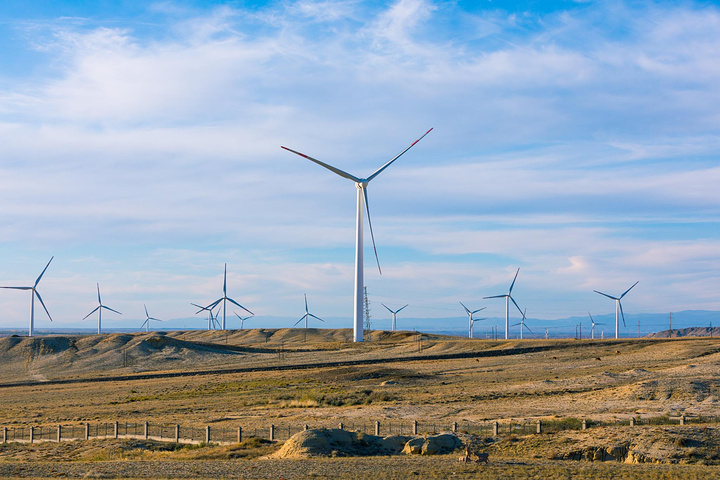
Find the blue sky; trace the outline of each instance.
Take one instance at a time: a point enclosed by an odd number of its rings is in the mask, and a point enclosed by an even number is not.
[[[300,317],[306,292],[317,316],[351,316],[355,191],[351,183],[282,149],[284,144],[360,176],[369,174],[431,127],[435,130],[371,184],[368,191],[383,276],[367,261],[366,283],[378,317],[383,318],[379,302],[398,307],[408,303],[407,315],[419,317],[463,316],[458,301],[501,317],[504,304],[480,300],[505,291],[517,267],[521,268],[514,296],[531,317],[548,319],[613,311],[613,304],[591,290],[619,293],[640,281],[624,303],[626,314],[720,308],[719,204],[720,86],[720,8],[713,2],[485,2],[404,0],[383,2],[340,1],[226,2],[0,2],[0,284],[31,284],[52,254],[56,256],[39,289],[58,326],[74,324],[95,306],[94,285],[99,281],[107,303],[131,318],[141,318],[143,302],[160,319],[192,316],[189,302],[204,303],[219,297],[223,264],[228,262],[230,295],[260,315]],[[30,301],[24,292],[0,291],[0,326],[26,326]],[[52,326],[41,314],[37,327]]]

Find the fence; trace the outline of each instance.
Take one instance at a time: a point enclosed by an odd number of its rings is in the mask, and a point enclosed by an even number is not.
[[[214,426],[196,427],[181,426],[177,424],[166,424],[114,422],[62,425],[3,427],[0,431],[2,443],[11,442],[22,442],[29,443],[51,441],[87,440],[91,438],[125,438],[148,439],[179,443],[208,443],[229,444],[238,443],[249,437],[263,438],[272,441],[284,441],[300,431],[310,429],[311,425],[269,425],[265,428],[219,427]],[[554,420],[489,422],[473,423],[468,421],[448,423],[403,420],[363,421],[352,421],[333,423],[327,421],[312,425],[312,428],[337,428],[381,436],[430,434],[451,431],[489,437],[553,433],[564,430],[577,430],[604,426],[675,425],[720,423],[720,417],[697,416],[693,417],[678,417],[660,416],[645,418],[632,417],[611,422],[572,418]]]

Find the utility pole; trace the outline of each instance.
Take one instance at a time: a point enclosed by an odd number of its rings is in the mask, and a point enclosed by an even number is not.
[[[364,321],[365,319],[364,325],[365,331],[369,334],[371,327],[371,319],[369,302],[367,290],[367,286],[364,286]]]
[[[642,337],[641,336],[640,329],[640,321],[638,318],[638,338]]]
[[[673,337],[672,336],[672,312],[670,312],[669,315],[669,338]]]
[[[579,338],[581,341],[582,337],[582,323],[580,323],[579,326]]]

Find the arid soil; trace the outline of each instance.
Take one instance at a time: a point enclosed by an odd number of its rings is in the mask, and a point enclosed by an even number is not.
[[[0,426],[75,424],[81,422],[144,421],[224,428],[266,429],[269,425],[331,427],[379,420],[384,425],[408,425],[414,420],[444,430],[457,421],[462,428],[494,421],[576,421],[581,418],[612,423],[634,417],[641,423],[660,417],[716,417],[720,390],[720,339],[708,338],[582,341],[566,340],[471,340],[403,332],[375,332],[364,345],[348,344],[349,330],[286,329],[218,332],[186,332],[0,338],[0,360],[3,366],[0,391]],[[583,471],[589,453],[615,445],[644,454],[648,461],[694,464],[662,466],[690,478],[704,469],[699,463],[714,463],[714,420],[703,429],[696,425],[658,427],[641,426],[630,432],[627,427],[592,428],[586,431],[522,436],[486,444],[496,462],[524,462],[518,469],[531,478],[534,471],[564,471],[568,468]],[[175,450],[152,462],[246,462],[250,465],[283,464],[278,461],[183,458]],[[145,373],[188,373],[206,371],[200,375],[98,382],[94,379]],[[442,461],[453,471],[489,475],[496,463],[486,470],[456,465],[456,456]],[[67,469],[79,468],[75,463],[102,460],[71,457],[59,451],[49,454],[54,460],[69,462]],[[320,478],[343,461],[329,458],[326,463],[307,460],[303,465],[315,465]],[[279,365],[283,370],[209,374],[208,369],[261,368]],[[7,470],[21,453],[9,455],[1,450],[0,475],[17,475]],[[370,364],[322,367],[323,363],[362,359]],[[388,465],[398,461],[410,469],[428,460],[391,458]],[[69,379],[88,380],[70,384],[53,384],[52,380]],[[27,469],[49,457],[42,455],[23,466]],[[392,476],[399,466],[388,466],[386,478],[404,478]],[[6,386],[12,382],[38,382],[27,386]],[[114,461],[118,468],[135,460]],[[656,468],[647,463],[627,468]],[[169,472],[150,476],[177,476]],[[116,471],[117,476],[138,475]],[[41,447],[21,445],[20,450]],[[463,358],[437,357],[460,354]],[[435,356],[425,361],[417,355]],[[186,476],[198,476],[185,469]]]

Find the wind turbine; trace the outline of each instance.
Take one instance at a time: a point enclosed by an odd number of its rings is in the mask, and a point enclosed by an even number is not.
[[[152,317],[150,317],[147,308],[145,304],[144,305],[145,312],[146,314],[146,318],[145,322],[140,326],[141,330],[144,326],[146,328],[146,332],[149,332],[149,324],[151,320],[154,321],[162,321],[162,320]]]
[[[283,146],[281,148],[303,157],[325,168],[342,177],[355,182],[357,189],[356,224],[355,280],[353,306],[354,313],[353,328],[355,342],[363,342],[363,293],[364,289],[363,268],[363,212],[367,211],[369,228],[379,271],[381,272],[370,219],[367,189],[369,183],[396,160],[416,144],[430,132],[431,128],[404,150],[383,165],[367,178],[360,178],[299,152]]]
[[[190,304],[201,309],[196,312],[196,314],[197,314],[203,311],[208,311],[208,328],[206,329],[210,330],[214,327],[215,323],[214,317],[211,309],[194,303]]]
[[[249,319],[253,316],[243,317],[242,317],[235,312],[232,312],[240,319],[241,323],[240,329],[242,330],[244,326],[244,321]]]
[[[113,309],[102,304],[99,287],[99,284],[97,284],[98,300],[99,305],[88,314],[82,320],[86,319],[96,311],[98,311],[98,334],[101,334],[101,328],[102,308],[116,313],[122,315],[121,313]]]
[[[594,339],[595,331],[595,326],[598,325],[605,325],[601,323],[596,323],[593,318],[589,311],[588,310],[588,314],[591,320],[591,339]]]
[[[522,313],[522,318],[520,322],[513,325],[514,326],[520,325],[521,326],[520,331],[520,338],[522,341],[523,337],[523,328],[525,328],[531,333],[533,333],[531,329],[525,324],[526,316],[526,308]]]
[[[392,314],[392,326],[391,331],[395,331],[396,329],[396,317],[397,313],[398,313],[409,305],[410,304],[407,304],[399,309],[394,311],[388,307],[384,304],[380,303]]]
[[[34,300],[36,296],[46,312],[46,313],[51,321],[53,321],[37,289],[38,284],[54,257],[53,255],[49,261],[46,266],[36,280],[32,287],[1,287],[6,289],[27,290],[31,290],[31,313],[29,327],[29,331],[28,336],[32,337],[34,332]]]
[[[488,307],[483,307],[479,309],[472,311],[471,311],[461,302],[459,302],[463,307],[468,315],[469,319],[469,338],[473,338],[473,329],[474,323],[475,321],[479,321],[481,319],[473,319],[473,314],[483,310]]]
[[[304,315],[293,325],[295,326],[299,323],[304,320],[305,322],[305,327],[307,330],[308,326],[308,317],[311,317],[316,319],[324,323],[324,320],[310,313],[309,312],[308,308],[307,297],[305,293],[305,315]]]
[[[506,298],[505,333],[505,339],[509,339],[509,306],[510,300],[516,306],[521,315],[524,313],[522,311],[511,295],[515,282],[519,273],[519,268],[518,268],[515,276],[507,294],[486,297],[482,297],[485,299],[496,298]]]
[[[594,292],[602,295],[611,299],[615,300],[616,304],[616,308],[615,335],[615,339],[619,338],[619,313],[622,317],[623,325],[626,326],[624,317],[624,313],[622,309],[621,300],[631,289],[639,283],[637,280],[635,283],[621,295],[619,297],[615,297],[601,292],[596,290]]]
[[[224,276],[223,289],[223,297],[222,297],[204,308],[212,309],[221,302],[223,303],[222,308],[223,314],[221,330],[226,330],[226,305],[228,301],[232,303],[246,311],[252,315],[255,314],[249,310],[241,305],[231,298],[227,297],[227,264],[225,264]]]

